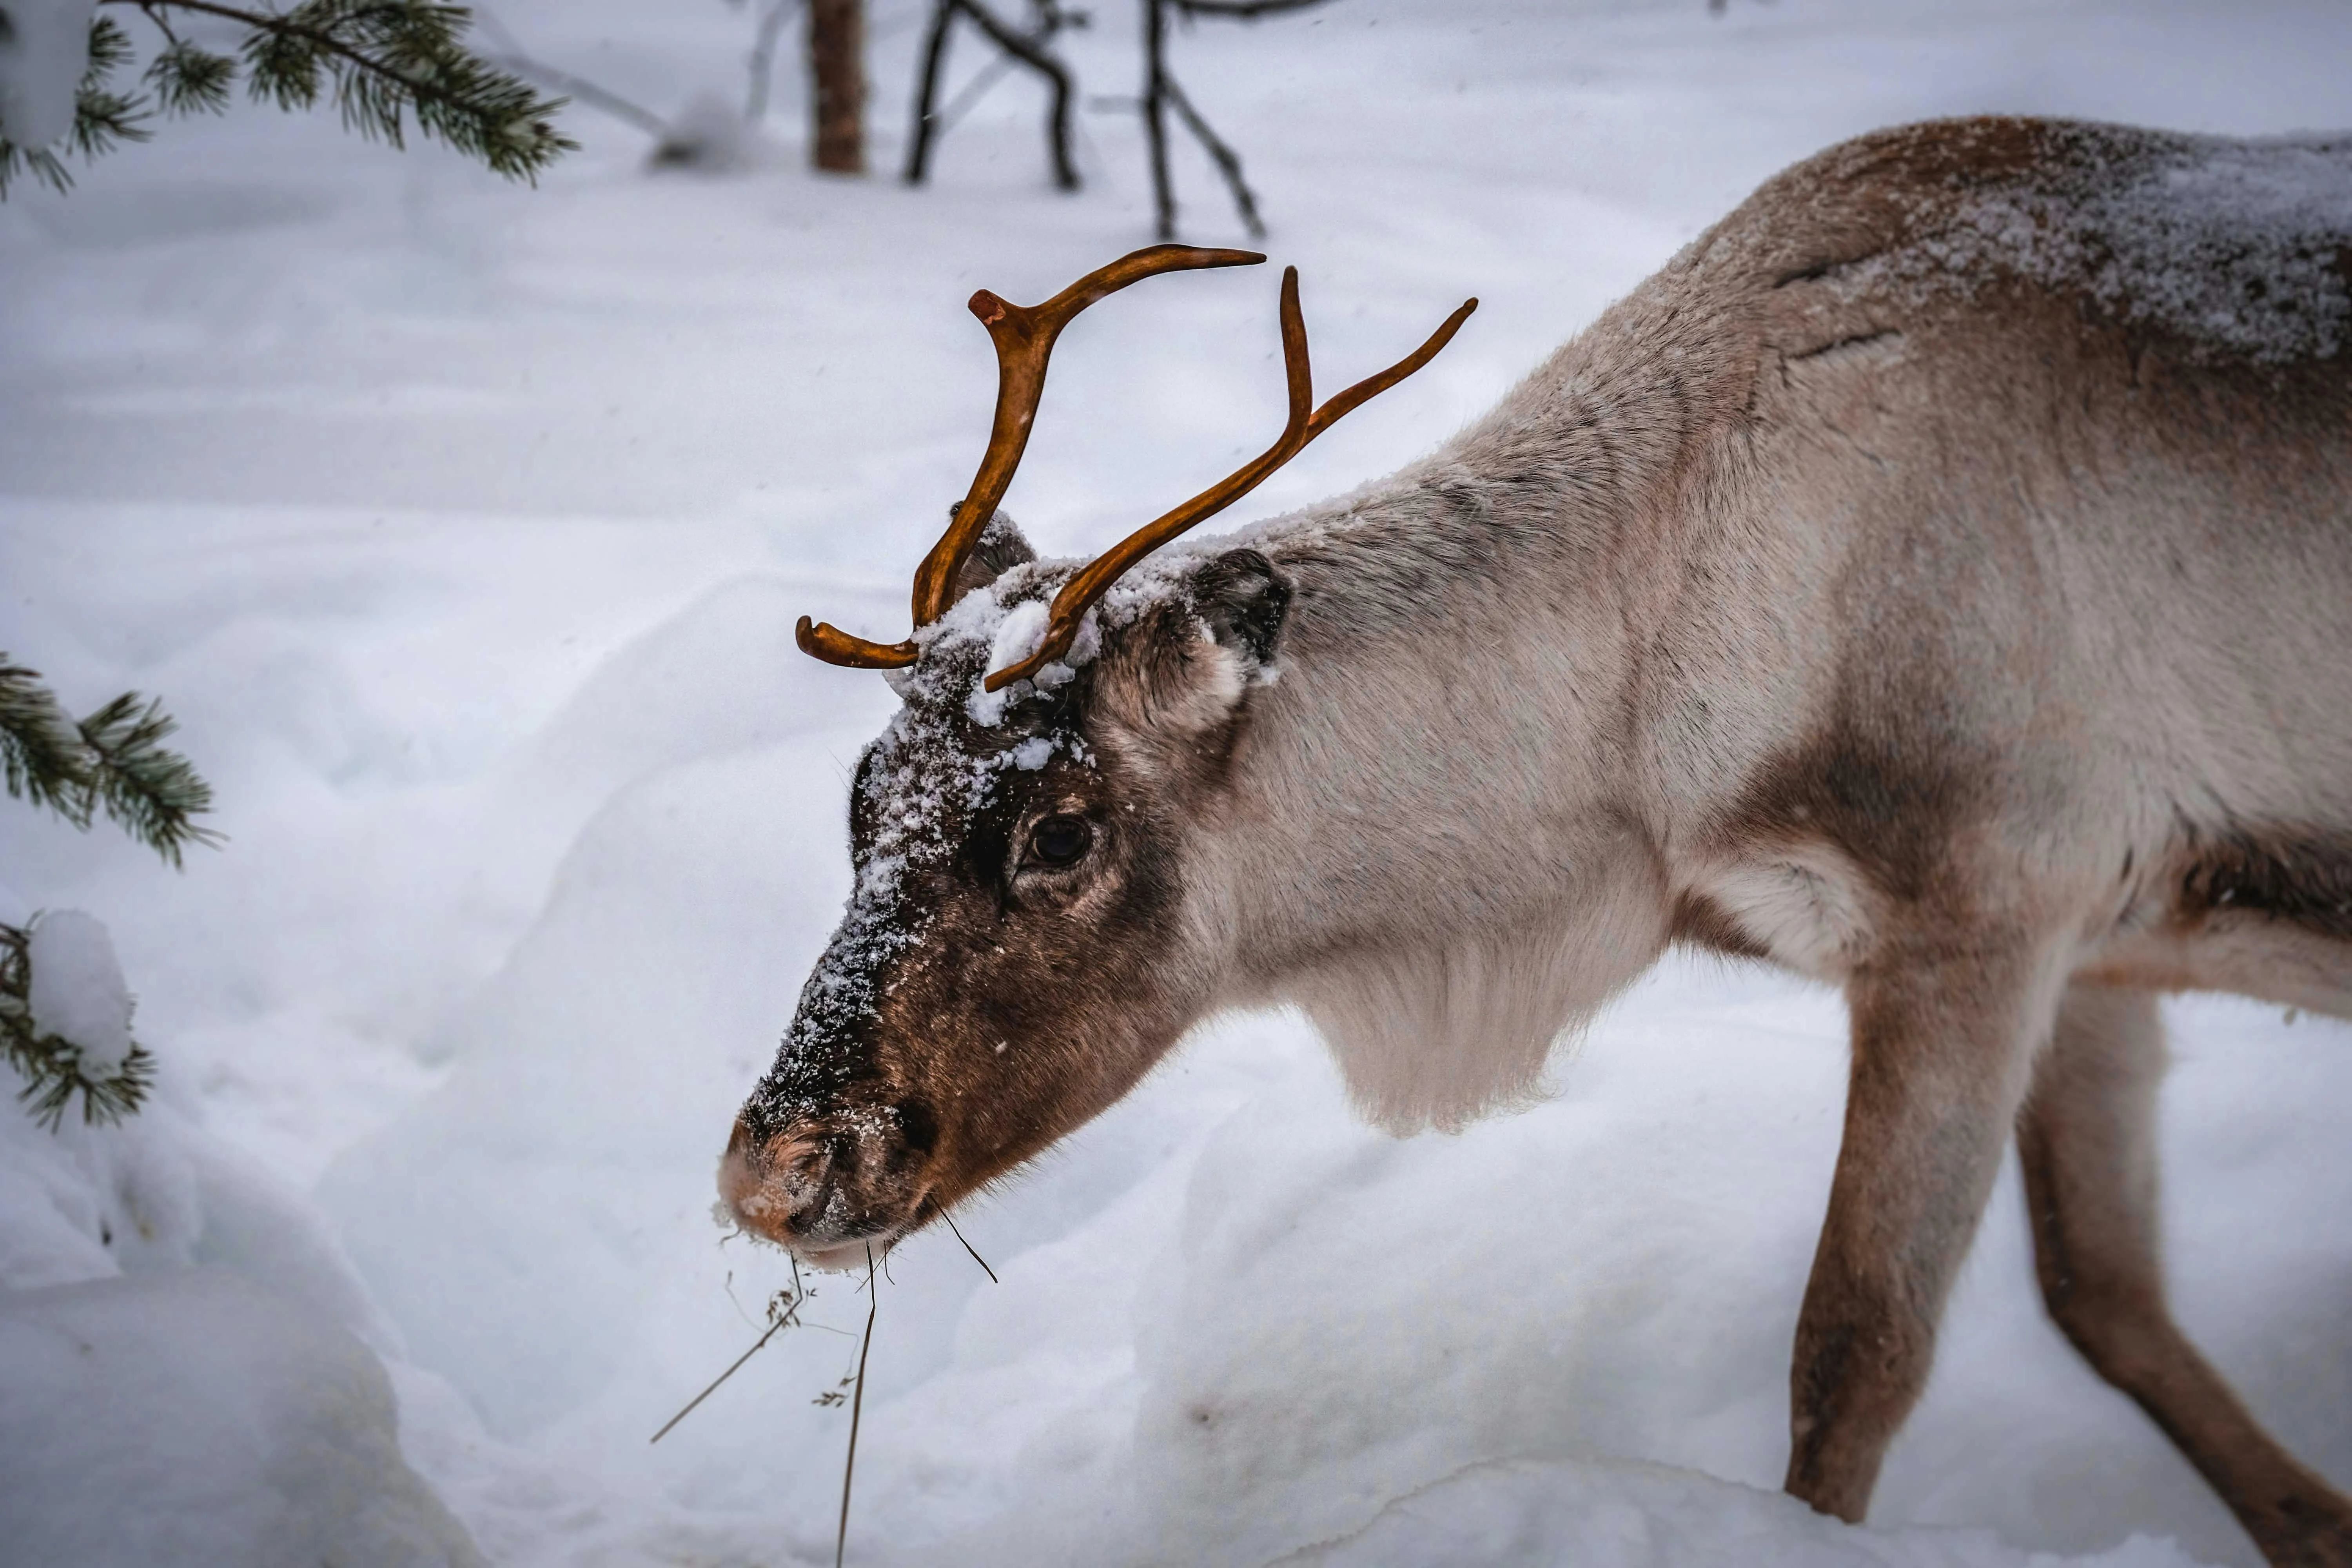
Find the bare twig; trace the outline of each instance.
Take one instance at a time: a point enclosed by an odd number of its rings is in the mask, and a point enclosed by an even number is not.
[[[1014,56],[1000,55],[967,82],[943,110],[936,112],[932,132],[934,139],[942,137],[987,95],[990,90],[1018,63]]]
[[[1266,231],[1259,215],[1254,194],[1246,184],[1238,154],[1214,132],[1179,85],[1171,79],[1166,82],[1166,97],[1204,147],[1223,175],[1248,233],[1254,237],[1264,237]]]
[[[588,80],[520,54],[503,53],[484,58],[518,76],[568,96],[571,100],[614,117],[657,139],[667,134],[670,127],[659,116]]]
[[[785,1327],[800,1326],[797,1313],[808,1296],[800,1278],[796,1258],[792,1260],[793,1281],[792,1288],[772,1298],[769,1306],[770,1325],[757,1342],[656,1431],[649,1440],[649,1445],[657,1443],[722,1385]]]
[[[1176,231],[1176,207],[1168,158],[1165,125],[1165,99],[1170,79],[1165,66],[1167,10],[1161,0],[1143,0],[1145,79],[1139,106],[1144,122],[1155,197],[1156,232],[1162,241],[1173,240]]]
[[[942,1210],[941,1216],[949,1225],[951,1231],[968,1252],[983,1269],[992,1283],[1001,1283],[992,1268],[963,1236],[950,1214]]]
[[[934,0],[919,75],[915,122],[903,178],[910,185],[924,183],[933,143],[1014,61],[1045,77],[1052,93],[1047,120],[1047,141],[1056,187],[1066,191],[1079,189],[1080,180],[1070,154],[1070,110],[1075,89],[1068,68],[1045,47],[1069,17],[1055,5],[1038,6],[1036,26],[1027,34],[1003,21],[980,0]],[[961,14],[1002,50],[1003,56],[961,94],[945,112],[935,108],[954,19]]]
[[[1309,8],[1324,0],[1143,0],[1145,72],[1139,109],[1144,120],[1152,174],[1158,235],[1161,240],[1173,240],[1177,231],[1177,209],[1168,154],[1166,114],[1171,107],[1217,165],[1248,231],[1255,237],[1265,234],[1254,194],[1246,183],[1239,155],[1213,131],[1176,80],[1167,63],[1167,24],[1171,11],[1190,20],[1202,16],[1253,21],[1264,16]]]
[[[744,116],[747,124],[757,126],[764,120],[772,87],[774,57],[780,42],[782,26],[799,0],[773,0],[760,18],[749,63],[750,82]]]
[[[908,184],[920,184],[926,176],[931,140],[940,128],[934,107],[940,77],[944,68],[955,9],[949,0],[938,0],[932,9],[922,52],[913,131],[902,179]]]
[[[748,1350],[658,1429],[649,1439],[649,1444],[657,1443],[714,1393],[791,1321],[789,1315],[773,1322]]]
[[[670,128],[659,116],[590,81],[538,60],[522,48],[519,39],[488,7],[476,7],[473,19],[486,36],[496,38],[499,53],[483,58],[516,75],[567,95],[578,102],[611,115],[659,140]]]
[[[862,1397],[876,1313],[878,1304],[878,1293],[874,1288],[875,1262],[869,1243],[867,1247],[869,1312],[857,1365],[852,1407],[852,1420],[845,1468],[844,1482],[836,1545],[835,1568],[843,1568],[857,1438],[862,1411]]]
[[[1190,16],[1208,16],[1244,20],[1255,20],[1261,16],[1304,9],[1324,3],[1324,0],[1171,0],[1178,9]]]

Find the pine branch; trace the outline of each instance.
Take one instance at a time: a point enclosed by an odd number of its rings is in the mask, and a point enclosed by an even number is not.
[[[211,790],[184,757],[160,745],[178,726],[163,710],[160,699],[147,700],[142,709],[138,693],[124,693],[79,722],[79,732],[93,759],[90,771],[89,797],[131,835],[151,847],[177,868],[183,866],[182,850],[189,843],[217,847],[223,837],[189,820],[211,809]]]
[[[51,810],[85,831],[100,810],[178,868],[187,844],[219,845],[222,836],[190,820],[211,809],[211,790],[185,757],[161,745],[178,727],[157,700],[125,692],[78,723],[68,719],[34,670],[12,665],[0,653],[0,768],[9,795]]]
[[[143,77],[163,112],[178,117],[199,112],[222,113],[230,106],[230,88],[236,78],[236,65],[233,58],[187,43],[168,34],[169,41],[151,63]]]
[[[82,1050],[59,1036],[40,1034],[33,1022],[29,1001],[31,973],[28,931],[0,922],[0,1052],[26,1081],[16,1099],[41,1125],[56,1132],[75,1096],[80,1096],[85,1124],[115,1123],[139,1110],[153,1082],[154,1062],[151,1053],[134,1042],[121,1062],[110,1071],[92,1073],[84,1062]]]
[[[531,86],[475,57],[461,41],[472,19],[465,8],[424,0],[305,0],[285,13],[258,12],[207,0],[143,0],[150,8],[169,7],[238,22],[252,30],[242,46],[251,97],[288,109],[314,107],[326,78],[346,128],[404,148],[409,115],[418,129],[511,178],[533,179],[561,153],[577,145],[555,132],[551,121],[564,100],[541,99]],[[104,4],[138,4],[142,0],[104,0]]]
[[[164,42],[142,77],[143,93],[114,91],[110,76],[131,58],[130,40],[114,20],[100,15],[91,23],[89,64],[78,91],[76,122],[65,146],[88,161],[121,142],[150,137],[142,121],[153,115],[223,111],[241,68],[251,98],[286,110],[310,109],[330,95],[346,129],[402,149],[411,130],[445,143],[508,177],[533,181],[558,155],[578,145],[557,132],[551,120],[567,100],[545,97],[519,76],[473,53],[464,43],[472,17],[465,8],[431,0],[304,0],[285,11],[264,11],[207,0],[99,0],[102,5],[133,7],[156,27]],[[13,175],[25,172],[62,192],[72,183],[58,149],[20,148],[0,138],[0,198]],[[220,18],[246,29],[235,57],[187,43],[169,25],[173,12]]]
[[[0,654],[0,763],[8,795],[58,814],[82,829],[89,826],[89,757],[80,731],[38,679],[38,672],[7,663]]]

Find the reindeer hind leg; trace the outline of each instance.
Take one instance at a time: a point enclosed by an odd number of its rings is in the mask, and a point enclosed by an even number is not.
[[[2018,1136],[2040,1283],[2052,1318],[2102,1377],[2139,1404],[2207,1479],[2272,1563],[2296,1568],[2352,1568],[2352,1505],[2273,1440],[2178,1328],[2167,1304],[2161,1276],[2157,1196],[2156,1097],[2164,1065],[2157,998],[2150,991],[2076,984],[2062,999],[2055,1030],[2019,1119]]]

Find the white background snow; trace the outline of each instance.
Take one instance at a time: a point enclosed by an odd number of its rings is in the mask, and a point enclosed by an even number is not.
[[[0,809],[0,917],[76,907],[110,926],[163,1078],[155,1106],[117,1133],[0,1124],[0,1561],[348,1563],[767,1563],[830,1560],[846,1411],[815,1404],[852,1366],[865,1298],[828,1278],[806,1315],[656,1448],[646,1436],[750,1342],[783,1266],[711,1224],[712,1162],[845,894],[845,772],[891,702],[879,677],[824,668],[791,648],[799,613],[895,639],[909,573],[981,448],[993,363],[961,300],[981,285],[1026,300],[1151,237],[1132,118],[1084,114],[1082,195],[1047,188],[1033,87],[1011,79],[946,141],[928,191],[892,181],[921,6],[874,0],[876,177],[823,181],[799,168],[800,94],[787,70],[765,154],[724,177],[646,174],[639,133],[574,110],[584,147],[531,191],[425,147],[399,156],[309,119],[238,107],[0,208],[0,641],[82,712],[128,687],[165,695],[231,839],[176,877],[121,838]],[[2145,1419],[2084,1370],[2041,1316],[2008,1175],[1953,1303],[1934,1384],[1891,1458],[1867,1531],[1822,1521],[1781,1497],[1787,1351],[1840,1121],[1843,1018],[1835,996],[1755,970],[1670,963],[1557,1062],[1555,1100],[1460,1135],[1392,1142],[1353,1125],[1313,1038],[1285,1016],[1210,1027],[1129,1100],[965,1221],[998,1286],[942,1231],[899,1248],[880,1298],[849,1551],[861,1563],[1937,1563],[2252,1562],[2234,1527]],[[1469,292],[1485,305],[1447,354],[1280,473],[1242,515],[1261,515],[1380,474],[1456,427],[1770,172],[1847,133],[1928,114],[2028,110],[2242,133],[2352,125],[2352,14],[2336,0],[2202,4],[1802,0],[1703,5],[1341,0],[1307,17],[1179,30],[1174,57],[1197,99],[1247,156],[1332,384],[1391,359]],[[2275,1431],[2341,1486],[2352,1469],[2352,1029],[2229,1001],[2174,1005],[2166,1224],[2180,1314]],[[1155,281],[1071,329],[1011,509],[1050,552],[1092,550],[1257,450],[1281,419],[1272,269]],[[509,0],[500,17],[537,54],[667,112],[739,88],[751,19],[713,1]],[[1071,47],[1091,93],[1130,90],[1133,16],[1113,0]],[[1204,163],[1180,153],[1190,239],[1243,242]]]

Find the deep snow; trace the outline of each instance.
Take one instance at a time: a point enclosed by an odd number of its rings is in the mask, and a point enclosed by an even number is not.
[[[586,148],[530,192],[423,147],[403,156],[260,110],[183,124],[0,215],[0,641],[82,711],[129,686],[164,695],[231,839],[175,878],[138,847],[0,807],[0,917],[72,906],[108,923],[163,1077],[156,1107],[117,1132],[0,1131],[0,1385],[50,1391],[0,1415],[0,1559],[26,1562],[14,1522],[90,1529],[81,1561],[147,1561],[177,1499],[218,1500],[214,1560],[264,1560],[236,1542],[343,1541],[368,1563],[466,1559],[438,1505],[383,1461],[386,1368],[408,1459],[490,1561],[517,1563],[829,1561],[846,1414],[830,1404],[866,1312],[853,1280],[825,1277],[805,1316],[657,1447],[646,1437],[750,1342],[784,1267],[711,1223],[712,1163],[850,889],[841,824],[846,767],[895,706],[887,683],[794,652],[795,616],[901,637],[908,575],[981,448],[993,363],[960,302],[977,286],[1031,300],[1150,236],[1133,122],[1086,115],[1081,196],[1045,188],[1032,88],[1011,80],[947,139],[931,189],[814,179],[795,166],[798,92],[785,87],[767,152],[724,178],[646,174],[635,132],[575,112]],[[1461,1134],[1394,1142],[1355,1125],[1312,1037],[1286,1016],[1228,1019],[965,1225],[998,1286],[943,1232],[898,1249],[882,1289],[850,1546],[856,1562],[2016,1563],[2039,1551],[2144,1565],[2252,1561],[2234,1528],[2141,1415],[2085,1372],[2039,1314],[2010,1173],[1953,1303],[1935,1383],[1891,1459],[1869,1531],[1830,1525],[1772,1492],[1784,1454],[1786,1352],[1838,1128],[1843,1016],[1834,996],[1758,971],[1671,963],[1556,1062],[1554,1100]],[[2243,133],[2352,123],[2352,22],[2338,5],[1900,4],[1569,5],[1339,0],[1307,17],[1180,32],[1178,68],[1250,163],[1331,385],[1390,360],[1467,292],[1485,303],[1448,353],[1274,477],[1235,521],[1329,493],[1424,450],[1776,168],[1848,132],[1932,113],[2021,109]],[[2231,1001],[2177,1004],[2165,1128],[2174,1286],[2190,1331],[2306,1460],[2352,1484],[2352,1031]],[[1048,553],[1096,548],[1258,449],[1281,421],[1272,269],[1154,280],[1070,329],[1011,509]],[[499,15],[535,53],[667,111],[739,86],[751,19],[724,6],[531,1]],[[920,7],[875,0],[877,168],[892,166]],[[1074,45],[1091,93],[1128,90],[1130,18],[1112,6]],[[1188,238],[1242,243],[1210,173],[1184,153]],[[260,1442],[242,1448],[185,1424],[226,1389]],[[56,1336],[104,1331],[113,1361],[72,1372]],[[135,1475],[156,1508],[90,1512]]]

